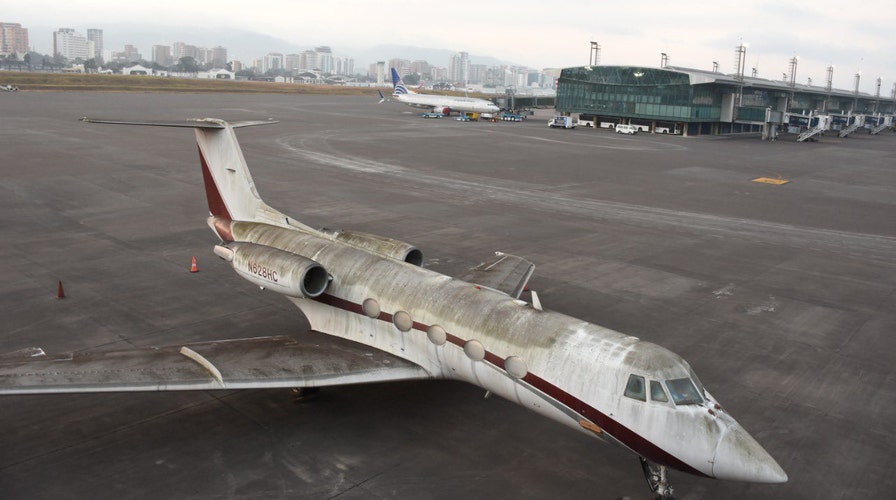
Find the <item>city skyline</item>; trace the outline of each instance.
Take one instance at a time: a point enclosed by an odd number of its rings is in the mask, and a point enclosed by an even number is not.
[[[835,66],[834,87],[852,89],[855,73],[862,73],[860,91],[874,92],[874,79],[881,77],[887,90],[896,79],[896,55],[887,49],[892,25],[896,24],[896,10],[887,1],[869,0],[860,9],[844,9],[842,4],[825,0],[797,7],[770,2],[756,2],[752,4],[710,5],[686,1],[670,5],[649,0],[633,5],[613,6],[574,0],[555,6],[527,0],[481,4],[461,0],[437,7],[424,21],[404,14],[410,4],[388,0],[374,4],[351,0],[338,0],[328,6],[296,4],[280,0],[269,2],[263,10],[241,2],[213,2],[197,0],[184,5],[162,0],[151,5],[128,4],[127,8],[101,0],[93,0],[89,10],[81,3],[60,5],[42,0],[37,0],[4,8],[4,21],[30,26],[56,25],[62,27],[138,21],[188,28],[202,18],[206,26],[255,31],[305,47],[325,44],[339,48],[350,58],[352,49],[386,43],[488,55],[509,62],[538,69],[587,65],[590,40],[601,46],[601,64],[659,67],[661,53],[667,53],[670,65],[710,70],[716,61],[722,73],[734,72],[734,49],[743,41],[747,46],[747,73],[755,66],[760,77],[777,80],[787,71],[790,58],[800,56],[797,81],[823,82],[827,66]],[[237,47],[227,47],[243,61]],[[370,62],[358,60],[359,68]],[[179,12],[174,18],[165,12]]]

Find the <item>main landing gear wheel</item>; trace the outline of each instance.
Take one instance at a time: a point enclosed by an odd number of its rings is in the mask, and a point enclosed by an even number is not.
[[[654,498],[658,500],[674,500],[673,491],[667,477],[667,471],[665,466],[649,461],[643,457],[639,457],[644,475],[651,490],[654,494]]]

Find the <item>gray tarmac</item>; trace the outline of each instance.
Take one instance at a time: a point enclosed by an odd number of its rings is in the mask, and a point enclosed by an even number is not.
[[[420,119],[399,104],[376,104],[377,97],[18,92],[0,97],[0,353],[36,345],[54,352],[124,348],[238,337],[293,334],[317,341],[301,314],[280,296],[257,290],[211,253],[215,238],[205,224],[207,210],[192,130],[80,124],[80,116],[131,119],[175,119],[208,116],[234,120],[276,118],[280,124],[237,131],[259,190],[268,203],[311,225],[360,230],[409,241],[425,251],[429,268],[457,275],[498,250],[526,257],[538,265],[530,284],[547,307],[663,345],[686,358],[711,392],[779,462],[791,478],[784,486],[720,482],[671,472],[677,499],[866,498],[891,497],[896,481],[885,469],[896,457],[896,136],[888,132],[798,145],[791,136],[770,144],[751,137],[621,136],[604,131],[547,129],[548,110],[525,123],[474,123]],[[301,404],[281,390],[0,397],[0,499],[486,498],[649,498],[636,457],[561,426],[471,386],[454,382],[414,382],[332,388]],[[750,182],[759,176],[789,179],[782,187]],[[191,256],[197,256],[200,273],[188,273]],[[56,299],[57,280],[64,283],[66,299]]]

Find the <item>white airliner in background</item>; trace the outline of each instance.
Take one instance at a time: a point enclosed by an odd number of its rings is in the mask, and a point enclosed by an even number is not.
[[[706,390],[685,360],[660,346],[544,308],[533,291],[531,303],[518,299],[535,267],[524,259],[501,253],[457,278],[423,268],[423,253],[409,243],[359,232],[311,228],[267,205],[259,196],[233,129],[275,122],[227,122],[215,119],[162,122],[130,122],[84,119],[89,122],[194,128],[209,210],[208,225],[216,237],[213,253],[231,264],[238,275],[263,289],[283,295],[304,313],[313,329],[335,337],[330,345],[298,342],[294,337],[257,337],[154,348],[48,356],[35,347],[0,356],[0,394],[236,389],[245,388],[305,388],[412,379],[452,379],[465,381],[575,429],[597,441],[612,443],[639,457],[650,488],[660,498],[671,494],[666,467],[709,478],[764,483],[782,483],[789,478],[777,463]],[[16,411],[10,403],[4,403],[4,411]]]
[[[428,94],[418,94],[409,90],[403,82],[394,68],[390,68],[393,82],[393,90],[392,99],[396,101],[413,107],[425,109],[447,116],[452,112],[466,113],[470,112],[481,113],[496,113],[500,110],[497,105],[485,99],[465,97]],[[385,99],[380,91],[381,102]]]

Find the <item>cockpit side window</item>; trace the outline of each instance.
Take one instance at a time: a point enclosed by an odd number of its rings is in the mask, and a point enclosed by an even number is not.
[[[642,401],[646,401],[646,390],[644,377],[632,374],[629,378],[626,387],[624,394],[627,397]]]
[[[664,390],[661,383],[657,381],[651,380],[650,385],[651,400],[657,402],[668,402],[668,399]]]
[[[684,378],[665,381],[675,405],[703,404],[703,400],[700,394],[690,378]]]

